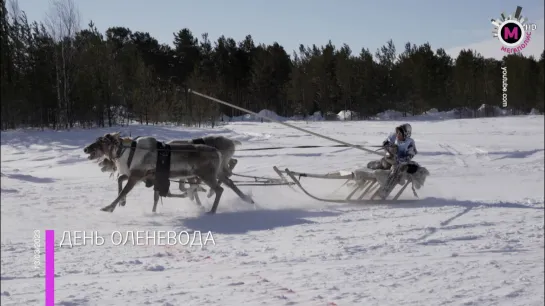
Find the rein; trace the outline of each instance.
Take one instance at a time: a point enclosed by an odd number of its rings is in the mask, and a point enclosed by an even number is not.
[[[331,145],[327,146],[319,145],[302,145],[300,146],[287,146],[273,147],[257,148],[239,149],[235,150],[238,152],[245,151],[255,151],[268,150],[291,149],[295,149],[318,148],[334,148],[351,147],[355,146],[341,145]],[[124,150],[128,148],[132,148],[136,147],[134,142],[129,146],[125,145],[121,145],[118,149],[118,156],[120,157]],[[170,151],[175,152],[198,152],[198,150],[190,150],[184,149],[182,150],[170,149]],[[382,146],[366,146],[369,147],[380,147],[376,151],[382,150]],[[187,143],[192,145],[203,144],[204,146],[204,143]],[[157,151],[165,151],[169,149],[154,149]],[[356,147],[364,147],[361,145],[356,145]]]

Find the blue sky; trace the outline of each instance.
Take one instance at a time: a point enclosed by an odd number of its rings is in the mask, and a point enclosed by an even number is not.
[[[539,25],[539,35],[535,35],[526,52],[539,56],[543,48],[543,0],[519,0],[515,1],[497,0],[458,0],[454,1],[434,0],[395,1],[391,0],[329,0],[277,0],[273,1],[257,0],[201,0],[197,1],[177,0],[74,0],[80,12],[82,27],[86,27],[91,19],[103,33],[109,26],[124,26],[136,30],[149,32],[162,43],[172,43],[173,33],[183,28],[189,28],[197,37],[206,32],[213,41],[223,34],[239,41],[250,33],[256,43],[272,43],[276,41],[283,45],[290,54],[300,45],[325,45],[330,39],[337,47],[346,43],[358,54],[362,47],[369,48],[373,53],[391,38],[400,52],[407,41],[418,44],[428,41],[434,49],[442,47],[454,56],[464,47],[475,48],[486,56],[500,58],[503,54],[499,51],[500,43],[491,36],[493,27],[490,23],[490,18],[498,18],[501,12],[512,13],[518,4],[523,7],[522,15]],[[29,19],[43,21],[49,6],[49,0],[19,0],[19,7],[26,12]]]

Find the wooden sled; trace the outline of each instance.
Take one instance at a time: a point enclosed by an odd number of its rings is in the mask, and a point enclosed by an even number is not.
[[[319,201],[338,203],[362,204],[377,200],[381,201],[388,200],[397,201],[409,185],[412,184],[412,190],[415,197],[419,198],[415,189],[420,189],[429,173],[425,168],[419,167],[417,180],[415,180],[415,176],[404,172],[397,180],[392,181],[390,176],[391,170],[372,170],[364,168],[351,171],[340,171],[332,173],[322,174],[315,174],[292,171],[286,168],[283,172],[274,165],[273,169],[279,175],[282,180],[287,182],[287,177],[294,183],[308,196]],[[346,198],[333,199],[317,196],[309,192],[301,183],[301,178],[329,179],[330,180],[345,180],[346,182],[340,187],[349,186],[351,189]],[[400,189],[393,197],[389,198],[396,186],[401,185]]]

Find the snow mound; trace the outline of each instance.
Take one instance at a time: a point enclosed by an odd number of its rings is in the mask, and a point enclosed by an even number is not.
[[[229,122],[251,122],[260,121],[264,120],[261,117],[261,116],[269,118],[275,120],[279,121],[283,121],[287,120],[287,118],[280,116],[273,111],[265,109],[264,109],[257,113],[259,116],[254,115],[252,114],[248,114],[241,116],[237,116],[230,118]]]
[[[510,110],[500,108],[499,106],[495,106],[484,104],[482,104],[477,110],[477,114],[479,117],[492,116],[504,116],[508,114]]]
[[[350,120],[357,119],[357,113],[350,110],[343,110],[338,113],[337,116],[339,120]]]
[[[429,120],[433,121],[482,117],[492,117],[509,116],[515,114],[514,110],[497,106],[482,104],[479,108],[475,109],[465,107],[461,107],[445,111],[441,111],[436,108],[433,108],[420,114],[416,114],[406,113],[394,110],[388,110],[377,114],[368,118],[368,120],[379,121],[398,121],[402,120],[415,121],[425,121]],[[287,118],[280,116],[275,112],[267,109],[264,109],[259,112],[259,116],[248,114],[240,116],[230,117],[224,114],[218,118],[220,122],[264,122],[269,120],[259,118],[262,116],[279,121],[331,121],[358,120],[362,119],[359,113],[351,110],[343,110],[337,113],[331,112],[324,113],[317,111],[310,116],[298,115]],[[527,115],[544,115],[538,110],[534,108]]]
[[[529,114],[530,115],[541,115],[542,113],[538,110],[534,108],[532,108]]]
[[[393,110],[388,110],[377,114],[375,117],[376,119],[381,120],[396,120],[404,117],[402,112],[397,111]]]
[[[308,121],[323,121],[324,119],[324,118],[319,110],[312,115],[309,116],[305,119]]]

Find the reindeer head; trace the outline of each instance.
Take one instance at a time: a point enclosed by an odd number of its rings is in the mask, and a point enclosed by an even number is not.
[[[84,148],[84,153],[89,154],[88,160],[94,160],[103,157],[107,157],[110,159],[115,159],[115,152],[117,151],[118,147],[121,143],[121,138],[119,133],[108,133],[103,136],[97,138],[95,142],[89,145]]]

